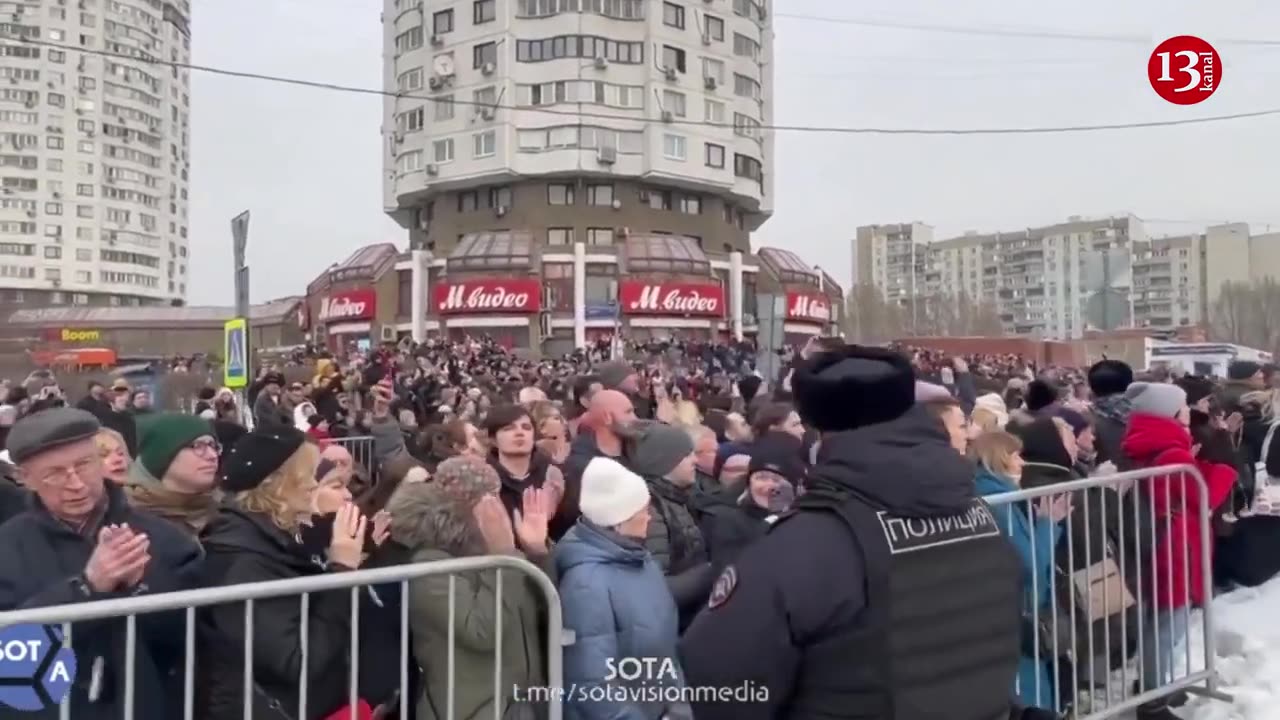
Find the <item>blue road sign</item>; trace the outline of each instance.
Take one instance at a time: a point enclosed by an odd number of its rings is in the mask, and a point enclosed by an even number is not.
[[[248,366],[247,333],[246,322],[244,318],[237,318],[224,323],[224,387],[234,389],[242,388],[248,386]]]

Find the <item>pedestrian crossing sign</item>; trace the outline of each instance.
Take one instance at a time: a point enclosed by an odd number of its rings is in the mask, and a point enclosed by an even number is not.
[[[248,367],[247,358],[248,354],[246,322],[244,318],[237,318],[224,323],[224,387],[235,389],[246,387],[248,383]]]

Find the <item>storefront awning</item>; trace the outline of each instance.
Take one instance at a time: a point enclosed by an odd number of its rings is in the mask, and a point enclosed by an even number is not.
[[[656,272],[677,274],[710,275],[710,261],[694,239],[684,236],[648,234],[628,236],[625,245],[627,268],[628,272]]]
[[[532,233],[524,231],[506,231],[468,234],[464,236],[447,259],[447,269],[452,270],[470,271],[475,270],[505,270],[530,268],[532,260],[531,255],[533,243]]]
[[[798,255],[791,251],[777,248],[761,248],[757,254],[761,261],[779,282],[786,284],[805,284],[817,287],[819,283],[817,271],[803,262]]]

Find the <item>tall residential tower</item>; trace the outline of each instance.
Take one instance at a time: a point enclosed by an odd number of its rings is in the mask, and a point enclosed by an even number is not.
[[[189,279],[188,233],[190,72],[153,61],[187,63],[190,58],[190,0],[0,0],[0,305],[124,305],[183,304]]]

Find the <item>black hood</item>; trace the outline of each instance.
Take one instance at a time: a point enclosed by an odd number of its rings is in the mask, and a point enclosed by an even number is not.
[[[252,554],[269,558],[275,562],[297,569],[299,574],[308,574],[316,572],[324,567],[324,557],[311,555],[300,541],[278,527],[262,514],[249,512],[229,503],[223,506],[207,527],[201,539],[207,552],[211,554]]]
[[[809,490],[796,501],[795,508],[825,505],[854,493],[872,506],[902,517],[950,516],[967,510],[976,495],[974,466],[953,448],[941,422],[922,406],[915,406],[905,414],[893,420],[824,436],[819,449],[817,464],[809,471]]]

